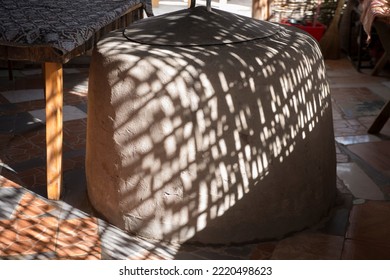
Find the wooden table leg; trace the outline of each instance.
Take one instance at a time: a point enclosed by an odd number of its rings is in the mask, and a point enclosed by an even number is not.
[[[46,62],[44,65],[45,89],[46,109],[46,147],[47,155],[46,153],[47,163],[47,193],[49,199],[57,200],[60,199],[62,183],[62,155],[63,133],[63,72],[61,63],[56,63]]]
[[[373,134],[378,134],[390,117],[390,101],[388,101],[384,106],[379,114],[376,118],[374,122],[368,130],[368,133]]]
[[[10,60],[8,60],[8,68],[9,80],[12,81],[13,79],[13,72],[12,61]]]
[[[383,68],[386,64],[389,59],[390,56],[389,53],[385,52],[381,57],[377,63],[376,64],[373,71],[372,71],[371,75],[374,76],[378,75]]]

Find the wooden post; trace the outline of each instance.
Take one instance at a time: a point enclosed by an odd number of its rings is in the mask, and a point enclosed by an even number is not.
[[[268,20],[270,16],[270,0],[252,0],[252,18],[262,20]]]
[[[63,133],[63,75],[62,64],[47,62],[44,65],[45,87],[46,111],[46,147],[47,155],[46,153],[47,163],[47,190],[48,198],[51,199],[58,200],[61,194],[62,178],[62,155]]]

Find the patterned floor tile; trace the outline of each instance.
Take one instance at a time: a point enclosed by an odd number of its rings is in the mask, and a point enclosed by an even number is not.
[[[316,260],[335,260],[340,259],[343,245],[344,238],[339,236],[335,236],[318,233],[300,233],[296,235],[282,240],[277,245],[272,255],[272,259],[277,260],[293,260],[297,259]]]
[[[277,242],[263,242],[265,243],[260,243],[254,247],[253,251],[251,253],[249,258],[252,260],[268,260],[271,258],[274,251],[277,245]]]
[[[38,167],[40,166],[29,169],[28,169],[18,172],[18,175],[22,181],[24,186],[26,186],[26,188],[43,197],[47,197],[46,182],[46,171],[45,167]]]
[[[358,125],[350,125],[348,121],[349,120],[342,119],[338,120],[334,120],[333,122],[334,128],[334,133],[336,137],[343,137],[359,135],[366,134],[367,132],[367,127],[362,124]]]
[[[43,124],[41,121],[34,118],[28,113],[24,112],[19,112],[21,113],[0,116],[0,133],[7,133],[20,134],[24,133],[41,128],[43,128]]]
[[[56,242],[57,244],[56,253],[59,258],[71,259],[75,258],[80,259],[101,259],[101,254],[100,241],[98,233],[98,227],[96,218],[89,217],[89,218],[62,220],[59,225],[58,233]]]
[[[344,208],[340,208],[333,211],[332,215],[325,225],[325,226],[322,230],[322,232],[327,234],[340,236],[344,236],[346,232],[348,224],[348,220],[350,211],[351,210],[346,207]]]
[[[390,247],[390,202],[386,201],[368,201],[366,203],[354,206],[350,215],[350,224],[346,236],[347,238],[355,240],[375,242],[375,243]]]
[[[347,260],[390,260],[390,247],[385,247],[382,245],[371,242],[355,240],[351,240],[347,239],[344,244],[344,247],[342,255],[342,259]]]
[[[41,130],[32,132],[22,135],[17,135],[13,137],[11,142],[8,148],[3,155],[7,163],[11,166],[15,165],[15,163],[19,163],[19,167],[17,171],[28,168],[33,167],[33,166],[20,163],[22,162],[27,161],[36,158],[44,158],[45,138],[45,130],[43,129]]]
[[[142,250],[144,251],[139,251],[133,254],[128,257],[128,260],[166,260],[168,259],[163,256],[164,255],[156,254],[147,250]]]
[[[333,88],[331,93],[333,98],[336,100],[337,104],[347,118],[355,118],[365,116],[376,116],[380,111],[384,104],[384,100],[373,94],[366,88],[342,88],[337,89]]]
[[[84,219],[88,218],[90,215],[84,211],[81,210],[77,208],[63,200],[60,200],[56,201],[50,201],[57,206],[56,211],[53,211],[53,215],[54,215],[60,219],[63,220]]]
[[[29,191],[23,195],[15,209],[12,216],[13,219],[22,219],[33,218],[45,215],[56,209],[56,207],[50,204],[46,201],[31,193]]]
[[[11,181],[20,186],[23,186],[23,183],[19,177],[17,176],[18,174],[13,171],[11,167],[2,167],[4,168],[0,168],[1,175],[8,179],[7,180]],[[7,187],[6,185],[5,187]]]
[[[368,143],[362,144],[358,144],[349,146],[348,149],[358,156],[373,167],[384,174],[390,177],[390,141],[382,141],[380,142]]]
[[[339,153],[337,154],[336,155],[336,159],[337,163],[345,163],[349,162],[349,156],[345,154]]]
[[[364,172],[357,164],[353,163],[338,163],[337,166],[337,175],[343,182],[355,197],[358,198],[377,200],[384,200],[385,198],[383,193],[373,181]]]
[[[74,209],[78,209],[84,212],[89,214],[93,214],[94,212],[89,200],[86,185],[85,171],[83,167],[74,162],[74,168],[68,169],[64,169],[64,175],[63,186],[64,186],[62,194],[62,200],[73,207]],[[82,161],[84,165],[85,160],[85,156],[84,156]],[[66,161],[69,162],[69,160]]]
[[[15,207],[17,206],[21,198],[25,192],[22,188],[18,187],[1,187],[0,190],[0,219],[10,219],[12,216],[14,212]]]
[[[0,220],[0,256],[12,256],[38,254],[46,252],[55,252],[55,238],[58,225],[58,220],[53,217],[45,217],[45,218],[6,220]]]
[[[5,177],[0,175],[0,188],[3,187],[7,187],[20,188],[21,186],[15,182],[6,178]]]
[[[98,220],[99,226],[99,234],[101,242],[102,252],[102,258],[107,259],[120,259],[118,260],[131,259],[137,260],[146,259],[174,259],[175,255],[178,253],[179,247],[178,245],[166,244],[164,242],[150,241],[133,236],[126,232],[100,219]]]
[[[149,243],[129,235],[118,228],[111,225],[103,220],[99,220],[99,233],[101,241],[102,249],[102,253],[106,259],[127,259],[131,256],[136,255],[139,259],[142,255],[136,253],[147,248],[153,248],[154,246]]]
[[[237,255],[227,254],[225,248],[219,248],[203,246],[198,246],[197,250],[191,251],[189,255],[188,252],[180,250],[178,252],[175,256],[175,259],[184,259],[184,256],[188,258],[194,259],[215,260],[235,260],[248,259],[248,256],[242,257],[244,256]],[[183,255],[183,253],[186,253],[186,255]]]
[[[334,71],[333,75],[329,80],[331,89],[346,89],[363,88],[367,87],[371,85],[375,85],[384,81],[386,81],[386,78],[378,77],[374,77],[364,73],[359,73],[354,69],[346,69],[346,71],[340,70]]]
[[[58,259],[54,251],[50,251],[46,252],[43,252],[31,254],[26,254],[18,255],[20,254],[11,255],[7,255],[1,256],[0,254],[0,260],[54,260]]]

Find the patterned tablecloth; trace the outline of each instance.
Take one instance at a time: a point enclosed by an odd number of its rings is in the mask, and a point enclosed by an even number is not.
[[[30,47],[39,46],[49,46],[55,49],[63,55],[82,45],[93,36],[99,30],[123,15],[130,9],[136,5],[142,3],[148,15],[152,15],[151,0],[60,0],[56,1],[50,0],[0,0],[0,45],[13,46],[26,46]]]
[[[367,41],[370,41],[371,29],[373,23],[376,18],[389,24],[390,24],[390,0],[361,0],[361,9],[362,11],[361,16],[361,20],[364,29],[368,36]]]

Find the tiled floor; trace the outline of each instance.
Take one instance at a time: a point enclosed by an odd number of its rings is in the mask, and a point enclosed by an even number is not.
[[[46,199],[45,178],[45,120],[39,114],[44,108],[41,71],[37,65],[28,65],[14,70],[14,81],[8,81],[6,69],[0,69],[0,259],[238,259],[390,259],[390,121],[379,135],[368,135],[367,130],[386,99],[390,99],[390,73],[384,72],[382,77],[372,77],[367,73],[358,73],[347,59],[326,62],[331,87],[338,168],[338,196],[336,205],[328,217],[312,227],[279,240],[232,246],[207,246],[190,244],[176,245],[141,239],[127,234],[96,216],[88,203],[84,170],[87,105],[88,66],[88,58],[69,63],[65,69],[64,124],[64,193],[61,201],[50,201]]]

